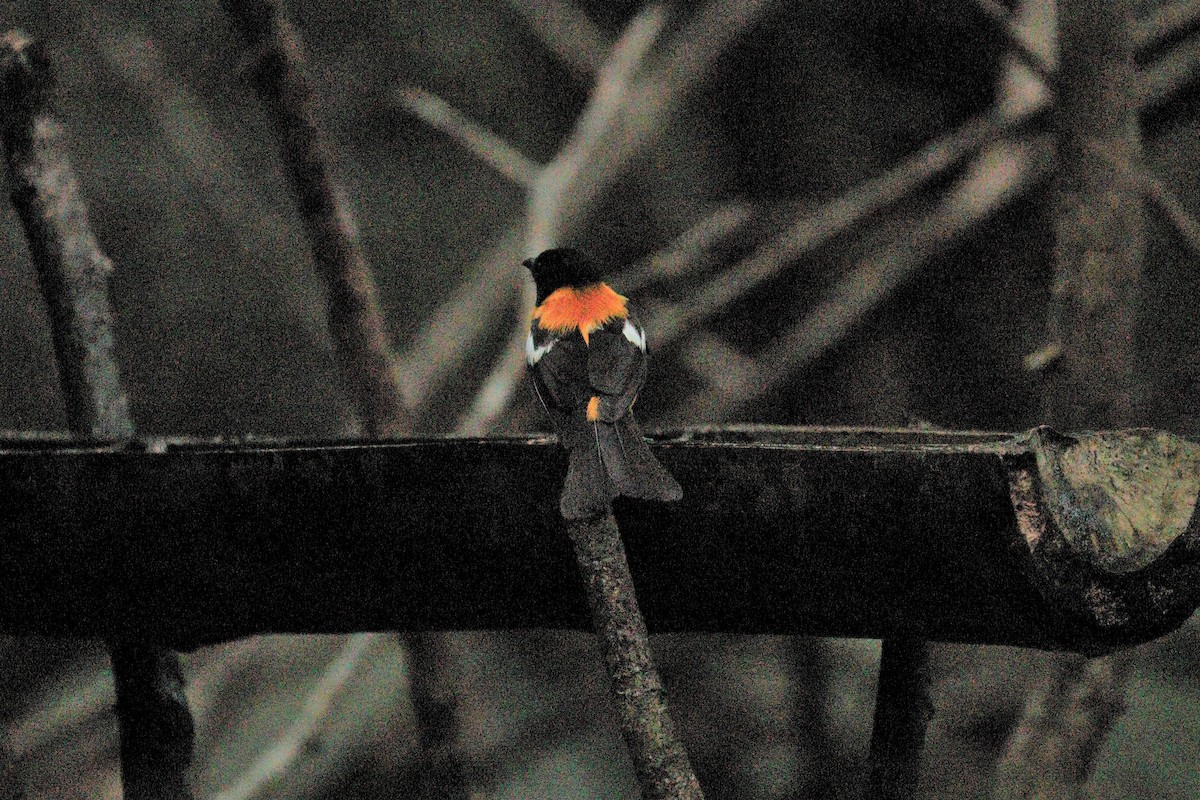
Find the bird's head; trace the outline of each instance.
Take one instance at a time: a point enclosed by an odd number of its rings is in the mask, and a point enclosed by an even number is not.
[[[598,283],[600,276],[587,256],[580,251],[570,248],[556,248],[544,251],[536,257],[524,260],[523,265],[530,270],[536,285],[539,304],[555,290],[563,287],[580,288]]]

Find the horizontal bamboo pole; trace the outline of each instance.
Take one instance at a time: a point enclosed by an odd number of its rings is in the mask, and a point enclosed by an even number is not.
[[[695,631],[911,638],[1100,653],[1149,640],[1175,628],[1200,605],[1200,524],[1191,519],[1200,485],[1200,445],[1168,434],[1144,430],[1067,436],[1043,427],[1025,434],[728,427],[691,431],[658,441],[654,450],[684,486],[685,500],[673,505],[620,500],[616,507],[639,597],[650,632]],[[564,466],[558,446],[550,438],[437,439],[354,445],[253,442],[148,442],[132,447],[79,447],[51,438],[40,444],[25,437],[0,446],[0,530],[7,552],[0,564],[0,632],[136,639],[185,648],[262,633],[549,628],[591,630],[590,617],[556,501]]]

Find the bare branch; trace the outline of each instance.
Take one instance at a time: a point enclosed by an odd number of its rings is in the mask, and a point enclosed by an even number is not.
[[[1183,242],[1191,251],[1194,256],[1200,257],[1200,224],[1165,183],[1149,171],[1148,167],[1137,168],[1126,159],[1122,159],[1116,154],[1093,143],[1089,147],[1093,154],[1109,163],[1116,171],[1121,180],[1131,185],[1154,206]]]
[[[568,0],[509,0],[509,4],[527,21],[533,31],[556,56],[566,64],[577,77],[590,78],[601,66],[607,53],[611,52],[612,44],[608,37],[588,18],[583,10]]]
[[[1130,38],[1133,0],[1097,4],[1084,0],[1059,0],[1061,79],[1056,105],[1058,169],[1056,176],[1054,273],[1048,325],[1048,341],[1061,347],[1061,354],[1044,374],[1043,415],[1047,421],[1067,427],[1130,427],[1145,423],[1137,340],[1142,264],[1145,248],[1144,187],[1133,171],[1141,158],[1138,83]],[[1093,770],[1098,751],[1124,709],[1125,671],[1104,660],[1085,665],[1075,657],[1059,657],[1050,687],[1033,697],[1010,741],[997,784],[997,797],[1067,797],[1081,794]]]
[[[401,389],[372,274],[366,260],[350,207],[342,189],[334,180],[313,108],[312,92],[305,75],[299,39],[276,0],[223,0],[222,7],[239,28],[258,61],[252,77],[279,135],[283,164],[292,185],[312,251],[326,288],[327,320],[344,385],[349,389],[365,432],[372,437],[399,435],[408,429]]]
[[[59,126],[51,112],[55,84],[50,61],[43,49],[18,30],[4,35],[0,57],[0,106],[4,154],[12,187],[12,201],[22,221],[49,316],[70,431],[79,438],[129,440],[135,432],[115,353],[115,337],[108,282],[114,265],[101,250],[90,227],[87,210]],[[186,698],[178,655],[170,650],[117,638],[108,640],[114,680],[120,740],[120,761],[125,794],[131,800],[190,798],[187,774],[192,758],[194,726]]]
[[[1049,137],[1037,135],[1022,143],[994,145],[980,157],[978,171],[965,177],[937,207],[898,229],[884,232],[884,243],[846,272],[824,299],[805,314],[804,318],[763,352],[757,360],[756,374],[741,391],[733,390],[711,404],[696,409],[702,419],[724,418],[776,387],[824,353],[935,255],[971,231],[979,223],[1049,173],[1051,158]]]
[[[697,269],[711,250],[746,225],[754,213],[748,204],[735,201],[723,204],[671,241],[667,246],[625,269],[619,275],[620,291],[632,293],[654,283],[679,279],[687,276]]]
[[[233,235],[233,244],[256,259],[283,264],[293,252],[298,256],[303,250],[294,248],[295,231],[281,213],[266,200],[260,187],[233,154],[233,149],[200,100],[163,60],[145,33],[127,22],[111,4],[101,9],[86,0],[70,0],[76,13],[71,22],[80,28],[103,60],[150,109],[149,117],[176,158],[179,169]],[[267,281],[260,287],[271,295],[279,315],[285,314],[316,343],[327,341],[322,319],[314,304],[292,292],[275,291]]]
[[[993,28],[1003,37],[1011,52],[1047,87],[1052,87],[1055,81],[1054,66],[1027,41],[1025,32],[1016,25],[1011,12],[996,0],[972,0],[975,4],[993,24]]]
[[[862,183],[816,211],[799,219],[780,235],[737,264],[725,270],[695,292],[687,303],[661,307],[648,327],[654,332],[656,345],[662,347],[755,288],[774,278],[797,260],[912,193],[985,145],[1020,127],[1038,111],[1035,107],[1015,117],[1002,117],[989,113],[975,117],[953,132],[936,140],[879,177]]]
[[[1031,797],[1076,797],[1079,787],[1087,785],[1095,766],[1096,758],[1108,732],[1124,712],[1126,704],[1123,688],[1128,681],[1132,660],[1121,655],[1092,660],[1064,657],[1056,659],[1044,685],[1030,693],[1017,728],[1011,734],[1007,752],[998,766],[993,800],[1020,800]],[[1078,730],[1081,735],[1062,738],[1058,730]],[[1037,765],[1036,771],[1030,771],[1030,765]]]
[[[622,533],[640,565],[639,599],[650,629],[871,637],[918,636],[936,641],[1017,645],[1097,654],[1136,644],[1176,628],[1200,605],[1195,573],[1200,555],[1200,520],[1191,521],[1200,482],[1200,444],[1147,430],[1067,435],[1041,429],[1023,435],[734,426],[692,431],[653,448],[692,499],[665,512],[654,504],[630,502],[620,507]],[[263,633],[329,633],[380,630],[590,629],[556,503],[562,459],[549,436],[476,440],[444,437],[422,441],[354,445],[193,442],[154,452],[103,445],[0,448],[0,485],[6,498],[8,555],[0,564],[0,633],[93,637],[138,635],[167,645],[191,647]],[[278,532],[287,531],[289,569],[269,569],[279,561]],[[37,544],[50,540],[67,556],[50,560]],[[817,534],[845,529],[878,532],[850,537]],[[794,476],[820,474],[824,480],[795,482]],[[129,557],[108,557],[116,542]]]
[[[408,110],[431,126],[455,139],[466,149],[499,173],[518,185],[530,187],[542,167],[525,156],[496,134],[480,125],[437,95],[416,87],[401,87],[396,92],[399,102]]]
[[[519,225],[513,225],[501,234],[468,271],[468,275],[423,326],[418,340],[409,346],[400,361],[398,370],[409,408],[426,406],[432,398],[436,398],[445,382],[460,369],[481,338],[492,330],[505,305],[518,290],[516,280],[525,276],[516,274],[513,266],[522,260],[523,231]]]
[[[1149,69],[1137,76],[1136,96],[1143,107],[1153,107],[1164,103],[1181,92],[1196,81],[1200,59],[1200,37],[1190,37],[1181,42],[1170,50]]]
[[[1152,48],[1182,32],[1200,25],[1200,3],[1195,0],[1176,0],[1157,5],[1147,16],[1139,19],[1134,23],[1131,34],[1132,47],[1139,51]]]

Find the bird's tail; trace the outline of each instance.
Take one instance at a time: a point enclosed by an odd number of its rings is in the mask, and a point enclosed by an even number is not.
[[[682,497],[682,489],[651,452],[640,430],[631,417],[627,416],[614,423],[591,422],[571,434],[571,442],[565,442],[569,453],[569,467],[560,503],[560,511],[567,519],[580,519],[604,513],[618,494],[639,499],[666,501],[676,501]]]

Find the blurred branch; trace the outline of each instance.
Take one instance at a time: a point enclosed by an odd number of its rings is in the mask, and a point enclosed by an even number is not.
[[[893,638],[883,640],[878,684],[864,800],[912,800],[918,783],[927,727],[935,710],[930,698],[929,644],[919,639]]]
[[[1056,81],[1053,64],[1049,63],[1026,39],[1026,34],[1016,24],[1013,13],[996,0],[972,0],[975,4],[989,20],[1008,46],[1009,50],[1047,87],[1053,87]]]
[[[148,119],[157,126],[186,178],[232,234],[233,244],[255,259],[285,258],[295,237],[293,229],[275,207],[265,199],[262,190],[237,160],[233,148],[206,110],[203,103],[164,62],[144,31],[128,23],[111,4],[102,9],[87,0],[70,0],[76,13],[71,22],[80,30],[82,40],[94,47],[104,64],[122,78],[130,90],[149,107]],[[311,303],[297,300],[294,292],[275,292],[272,296],[276,309],[285,310],[313,340],[324,342],[326,335]],[[261,288],[270,292],[270,282],[262,281]]]
[[[1200,224],[1164,182],[1156,176],[1146,167],[1137,168],[1127,160],[1123,159],[1106,148],[1100,147],[1093,143],[1090,147],[1092,154],[1106,161],[1116,172],[1122,181],[1127,182],[1148,200],[1174,230],[1181,240],[1191,251],[1193,256],[1200,257]]]
[[[701,800],[704,796],[668,711],[666,693],[652,655],[646,624],[638,604],[625,550],[615,518],[610,510],[602,516],[591,519],[567,521],[567,525],[579,570],[584,580],[593,626],[603,648],[605,664],[611,681],[610,691],[618,713],[620,728],[644,797],[648,800]]]
[[[1052,165],[1049,135],[1033,135],[1023,142],[995,144],[979,158],[977,171],[964,177],[935,208],[880,234],[882,241],[865,257],[846,271],[821,301],[807,311],[802,320],[757,355],[747,376],[738,385],[730,382],[718,386],[718,392],[694,397],[679,404],[679,413],[697,421],[727,419],[752,402],[775,390],[843,339],[845,335],[935,255],[971,231],[973,227],[1046,175]]]
[[[1047,422],[1070,428],[1124,428],[1147,424],[1138,343],[1141,279],[1146,242],[1143,202],[1144,182],[1133,177],[1142,153],[1139,123],[1139,85],[1130,33],[1134,0],[1096,4],[1086,0],[1058,0],[1062,80],[1057,97],[1057,166],[1054,211],[1054,272],[1048,322],[1048,341],[1061,346],[1061,354],[1043,374],[1043,417]],[[1026,712],[1009,739],[1008,751],[999,768],[996,797],[1072,797],[1085,793],[1099,750],[1123,711],[1128,668],[1111,660],[1085,664],[1076,657],[1061,656],[1054,661],[1052,680],[1027,702]]]
[[[618,289],[624,293],[634,293],[651,284],[683,278],[694,272],[711,250],[746,225],[753,216],[753,209],[748,203],[732,201],[720,206],[678,236],[658,251],[632,265],[620,273]]]
[[[423,325],[417,341],[409,345],[398,363],[403,389],[410,408],[421,408],[439,396],[441,387],[461,368],[485,334],[491,333],[507,302],[517,292],[517,276],[512,267],[522,259],[523,232],[519,224],[514,224],[500,234],[486,252],[478,258],[451,295]]]
[[[307,695],[301,713],[290,723],[283,736],[275,741],[232,786],[218,793],[217,800],[252,800],[273,780],[289,768],[313,742],[326,718],[333,702],[344,686],[355,674],[358,666],[374,643],[377,634],[358,634],[347,638],[340,654],[330,663],[313,692]]]
[[[431,126],[453,138],[463,147],[514,183],[528,188],[534,183],[541,166],[525,156],[493,132],[485,128],[435,94],[416,87],[403,87],[397,90],[397,97],[404,107]]]
[[[509,0],[509,4],[526,20],[532,30],[543,42],[577,77],[586,78],[594,74],[601,66],[612,47],[610,39],[590,20],[582,9],[568,0]]]
[[[1200,3],[1195,0],[1176,0],[1172,2],[1165,2],[1152,9],[1148,14],[1135,21],[1131,34],[1132,47],[1136,50],[1143,50],[1155,47],[1165,41],[1200,25]]]
[[[1022,800],[1033,797],[1059,798],[1080,796],[1071,788],[1086,787],[1107,734],[1123,714],[1126,707],[1124,687],[1128,681],[1133,661],[1121,655],[1091,660],[1061,657],[1042,685],[1030,693],[1018,724],[1010,736],[1006,753],[998,765],[993,800]],[[1061,731],[1078,731],[1064,737]]]
[[[1136,73],[1128,40],[1131,0],[1096,6],[1085,0],[1059,0],[1063,86],[1055,103],[1058,122],[1055,234],[1055,273],[1049,324],[1049,341],[1062,343],[1063,354],[1047,377],[1044,413],[1047,419],[1065,427],[1124,427],[1145,422],[1135,408],[1139,396],[1135,328],[1145,239],[1141,183],[1128,175],[1141,160]]]
[[[923,221],[888,234],[884,244],[852,269],[798,325],[750,363],[753,368],[737,385],[729,381],[677,405],[677,414],[695,421],[723,419],[772,390],[834,346],[856,324],[932,256],[969,231],[977,223],[1049,174],[1050,142],[1046,135],[1028,134],[1022,138],[995,145],[978,159],[977,174],[960,183]],[[655,345],[663,347],[786,269],[788,265],[856,223],[915,191],[980,147],[1015,134],[1044,109],[1042,102],[1012,115],[984,114],[935,142],[879,178],[861,185],[794,225],[786,232],[696,291],[687,305],[661,305],[647,327],[655,332]],[[1195,76],[1200,68],[1199,47],[1189,60],[1173,51],[1166,61],[1155,62],[1140,77],[1142,108],[1162,101],[1181,83],[1161,77],[1165,70],[1176,76]],[[1140,170],[1137,180],[1189,245],[1194,231],[1190,217],[1165,186]],[[687,363],[702,364],[708,356],[703,350],[683,354]]]
[[[1193,36],[1185,39],[1166,52],[1161,58],[1157,59],[1152,67],[1138,75],[1135,93],[1143,108],[1157,106],[1177,95],[1197,80],[1197,65],[1200,61],[1200,36]]]
[[[4,35],[0,63],[0,107],[4,153],[12,189],[12,201],[22,222],[49,316],[69,429],[78,438],[128,440],[134,435],[134,424],[118,367],[109,286],[113,265],[100,248],[91,229],[86,206],[64,142],[63,131],[51,113],[55,88],[52,64],[42,47],[17,30]],[[168,649],[119,639],[108,639],[120,736],[120,763],[125,796],[131,800],[161,800],[191,797],[187,776],[192,758],[194,725],[184,692],[179,656]]]
[[[691,330],[703,320],[719,312],[741,297],[787,270],[796,261],[913,193],[976,152],[982,147],[1027,123],[1039,109],[1031,109],[1017,116],[1003,116],[993,113],[985,113],[973,118],[949,134],[937,139],[882,175],[858,185],[814,212],[800,218],[773,240],[764,244],[748,257],[728,268],[695,291],[687,302],[660,307],[646,327],[654,333],[655,346],[662,347]]]
[[[335,182],[314,112],[312,92],[305,76],[299,38],[276,0],[223,0],[222,6],[240,30],[257,61],[252,77],[259,95],[267,106],[279,136],[283,165],[295,193],[302,221],[326,290],[327,320],[344,385],[349,389],[365,432],[371,437],[394,436],[408,431],[403,398],[375,287],[349,204],[341,187]]]
[[[633,79],[657,40],[666,20],[666,11],[659,5],[649,5],[632,20],[600,69],[589,101],[581,113],[571,135],[539,175],[529,193],[527,215],[527,251],[531,256],[562,242],[565,227],[563,218],[566,199],[581,188],[579,178],[585,167],[608,154],[602,152],[621,131],[617,128],[618,115],[628,109]]]

